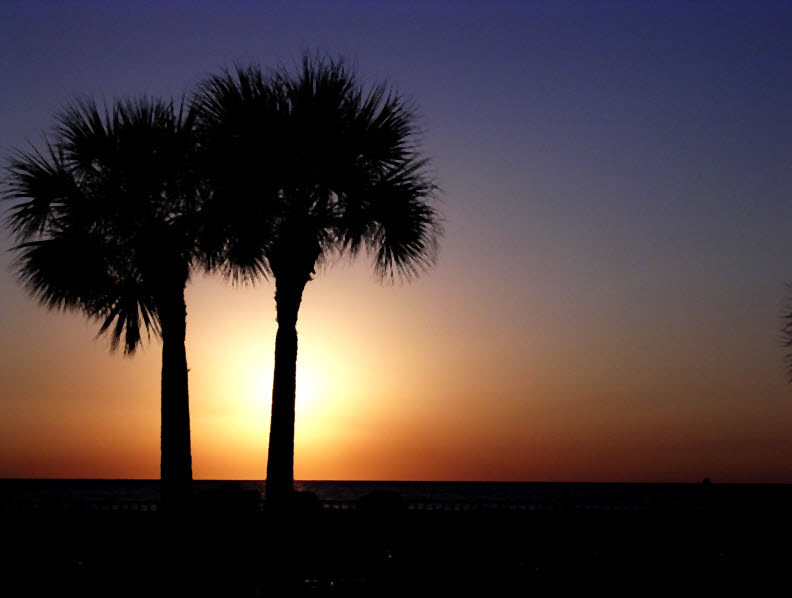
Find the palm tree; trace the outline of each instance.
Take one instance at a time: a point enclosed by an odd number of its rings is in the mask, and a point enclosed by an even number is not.
[[[298,313],[304,288],[315,275],[317,265],[334,255],[356,256],[362,249],[372,257],[375,275],[381,279],[411,279],[433,265],[441,231],[439,214],[430,204],[437,192],[425,160],[418,153],[415,112],[402,96],[381,84],[365,90],[343,62],[305,57],[296,75],[282,68],[266,76],[258,66],[237,69],[206,79],[196,97],[201,143],[206,151],[204,169],[212,195],[206,214],[216,226],[213,252],[208,263],[235,279],[251,279],[261,276],[274,278],[278,328],[276,338],[271,422],[267,471],[267,496],[275,504],[286,502],[293,492],[294,435]]]
[[[184,292],[196,254],[196,226],[199,214],[198,187],[193,172],[195,111],[166,101],[145,99],[114,102],[101,111],[92,100],[79,100],[58,115],[54,142],[47,141],[45,150],[16,151],[7,164],[3,199],[16,202],[9,209],[7,222],[18,241],[16,248],[18,277],[33,297],[50,310],[77,310],[100,322],[99,334],[108,333],[113,350],[122,345],[124,353],[131,356],[141,344],[144,334],[162,337],[161,416],[161,474],[163,503],[170,504],[187,499],[192,479],[187,369],[185,346],[186,316]]]

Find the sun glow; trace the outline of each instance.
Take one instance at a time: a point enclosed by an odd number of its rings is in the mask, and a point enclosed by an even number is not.
[[[321,409],[334,385],[330,383],[331,373],[327,363],[323,363],[308,352],[301,351],[297,364],[295,409],[298,418],[308,418]],[[256,355],[242,361],[247,364],[247,370],[234,394],[237,400],[247,403],[254,402],[258,405],[266,404],[268,410],[271,405],[271,400],[273,377],[273,361],[271,357],[256,364]]]
[[[296,411],[298,416],[310,418],[312,413],[321,410],[323,404],[328,398],[327,394],[333,386],[330,382],[330,372],[327,364],[317,363],[313,355],[309,353],[308,355],[301,355],[301,359],[298,359],[296,382]]]
[[[237,344],[233,358],[229,357],[225,371],[230,374],[224,381],[223,403],[225,408],[233,412],[235,433],[261,441],[261,437],[268,432],[272,392],[274,357],[256,343],[249,342],[245,345]],[[332,405],[343,398],[342,383],[344,377],[340,362],[333,359],[331,352],[316,349],[308,343],[299,348],[297,367],[295,402],[297,443],[301,444],[318,442],[327,426],[326,419],[328,412],[339,406]]]

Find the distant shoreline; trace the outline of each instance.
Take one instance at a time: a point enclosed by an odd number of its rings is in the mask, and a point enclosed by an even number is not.
[[[765,509],[785,510],[792,506],[792,484],[782,484],[567,482],[434,482],[358,481],[295,481],[295,489],[325,508],[356,509],[359,502],[372,496],[400,502],[406,510],[523,510],[527,511],[632,510],[665,510],[736,509],[750,511]],[[33,504],[53,507],[58,504],[82,507],[93,504],[103,507],[110,505],[156,505],[159,501],[159,480],[4,478],[0,480],[0,504],[24,510]],[[197,500],[221,501],[244,495],[248,501],[266,501],[266,482],[259,480],[195,480],[192,491]]]

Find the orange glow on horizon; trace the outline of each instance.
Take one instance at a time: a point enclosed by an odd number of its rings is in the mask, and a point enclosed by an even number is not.
[[[645,481],[792,481],[792,473],[780,455],[788,454],[792,416],[782,378],[765,377],[763,400],[774,406],[776,417],[770,421],[742,398],[756,389],[756,374],[724,382],[701,375],[709,366],[703,361],[691,370],[691,357],[670,355],[648,367],[638,360],[626,371],[611,371],[609,361],[618,349],[571,369],[558,360],[565,339],[540,345],[541,334],[513,327],[498,314],[476,313],[474,297],[440,317],[431,318],[430,284],[395,287],[375,285],[363,267],[333,269],[309,285],[300,315],[294,476],[298,479]],[[6,350],[1,359],[5,381],[17,400],[1,403],[3,421],[15,423],[1,439],[0,476],[13,477],[157,478],[159,470],[159,343],[153,342],[132,359],[108,354],[106,340],[94,340],[95,326],[74,315],[44,313],[20,295],[20,309],[38,319],[42,327],[29,333],[35,342],[35,354]],[[188,359],[190,375],[193,470],[196,479],[264,479],[266,468],[275,327],[270,285],[235,290],[214,279],[197,279],[188,290]],[[681,399],[696,392],[697,401]]]

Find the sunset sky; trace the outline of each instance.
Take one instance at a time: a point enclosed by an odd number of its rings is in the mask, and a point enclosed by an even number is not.
[[[387,80],[418,105],[425,154],[431,157],[441,188],[446,232],[436,269],[410,285],[381,285],[366,260],[335,263],[308,285],[300,311],[295,470],[296,479],[602,481],[675,481],[792,482],[792,387],[786,384],[780,330],[792,265],[792,2],[305,2],[8,2],[0,10],[0,153],[39,142],[61,106],[78,96],[180,95],[203,77],[233,63],[294,64],[305,49],[348,58],[366,82]],[[49,313],[29,299],[15,280],[7,230],[0,231],[0,477],[156,478],[159,474],[160,343],[154,339],[131,359],[110,352],[107,338],[95,338],[99,326],[77,314]],[[273,285],[236,289],[217,278],[196,274],[187,291],[193,470],[197,479],[261,479],[265,478],[275,329]]]

